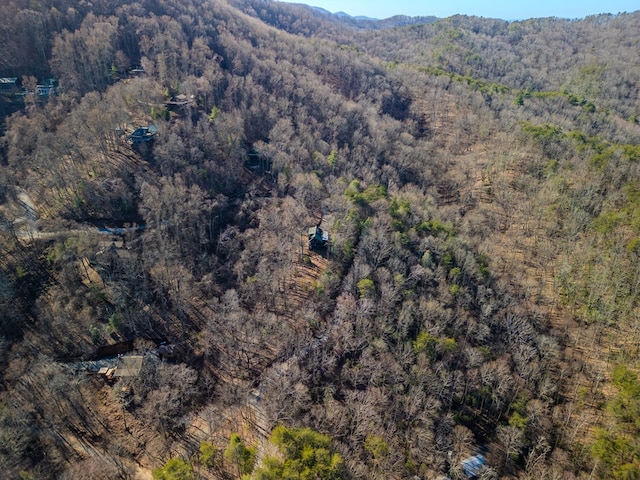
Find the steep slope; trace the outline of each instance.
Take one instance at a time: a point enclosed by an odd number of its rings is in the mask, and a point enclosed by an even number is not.
[[[38,54],[18,62],[2,57],[1,69],[22,76],[56,75],[60,94],[45,100],[25,95],[23,109],[8,118],[3,144],[3,194],[0,285],[3,388],[0,397],[1,465],[9,475],[42,478],[138,478],[180,471],[186,476],[277,478],[298,456],[281,432],[313,440],[316,475],[330,457],[333,478],[409,478],[462,477],[462,459],[482,451],[487,478],[608,476],[638,464],[632,446],[615,457],[606,456],[608,442],[626,440],[627,418],[613,416],[609,437],[591,428],[610,419],[603,405],[616,391],[601,389],[614,366],[596,362],[594,341],[609,342],[610,359],[636,367],[637,354],[617,355],[615,328],[633,332],[637,300],[636,215],[638,125],[632,114],[636,107],[635,70],[623,67],[637,37],[634,14],[569,23],[543,20],[520,24],[460,17],[388,30],[360,30],[297,6],[274,3],[208,1],[100,2],[73,7],[59,0],[37,6],[15,2],[1,7],[12,15],[40,17]],[[80,370],[78,361],[133,350],[145,358],[141,369],[109,379]],[[591,47],[582,38],[591,28],[600,34],[597,55],[622,36],[629,39],[607,63],[563,55],[541,69],[535,54],[550,55],[559,43],[583,53]],[[39,215],[33,242],[21,242],[9,207],[19,191],[27,191]],[[304,234],[318,222],[331,236],[327,252],[310,252]],[[614,383],[627,398],[634,395],[632,376],[619,370]],[[157,133],[141,142],[129,135],[135,128],[157,126]],[[2,24],[3,37],[12,50],[21,47],[10,38],[16,25]],[[619,90],[609,96],[605,79],[620,74]],[[596,444],[592,459],[579,439]],[[504,67],[521,61],[521,72]],[[546,42],[563,30],[560,43]]]

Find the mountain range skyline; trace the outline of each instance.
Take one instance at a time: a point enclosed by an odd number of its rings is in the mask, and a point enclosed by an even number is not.
[[[535,2],[509,2],[505,1],[491,2],[476,2],[469,0],[456,0],[448,2],[417,2],[410,0],[401,0],[393,2],[354,0],[347,2],[336,0],[313,0],[307,3],[294,0],[281,0],[290,3],[300,3],[322,8],[332,13],[345,13],[354,17],[368,17],[378,19],[385,19],[396,15],[449,17],[457,14],[490,18],[497,18],[510,21],[547,17],[556,17],[572,19],[583,18],[591,15],[604,14],[608,13],[613,14],[636,11],[639,7],[638,3],[632,0],[620,0],[609,2],[605,5],[601,2],[592,0],[580,2],[574,1],[554,2],[550,0]]]

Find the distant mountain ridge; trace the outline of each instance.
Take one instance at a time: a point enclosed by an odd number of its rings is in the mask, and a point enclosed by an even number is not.
[[[312,7],[309,7],[313,10],[323,14],[332,15],[343,18],[346,17],[351,19],[369,21],[379,21],[379,19],[373,17],[363,16],[353,16],[347,13],[342,11],[336,12],[331,12],[321,7],[310,6]]]
[[[417,16],[397,15],[382,19],[362,15],[354,16],[342,11],[336,12],[331,12],[321,7],[311,6],[304,4],[295,4],[303,7],[308,8],[317,13],[333,17],[343,22],[363,28],[370,28],[375,29],[400,27],[408,25],[425,24],[435,23],[439,17],[433,16]]]

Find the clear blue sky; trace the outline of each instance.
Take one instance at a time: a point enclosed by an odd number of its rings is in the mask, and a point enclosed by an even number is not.
[[[321,7],[334,13],[342,11],[354,16],[360,15],[383,19],[399,14],[414,16],[435,16],[441,18],[447,17],[457,14],[470,15],[509,20],[521,20],[530,18],[549,17],[557,17],[574,19],[600,13],[612,13],[629,12],[640,10],[640,0],[491,0],[329,0],[283,0],[292,3],[304,3],[309,5]]]

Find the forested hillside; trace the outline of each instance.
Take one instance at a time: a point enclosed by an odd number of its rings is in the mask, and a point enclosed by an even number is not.
[[[55,479],[398,479],[475,478],[571,479],[640,477],[640,70],[638,66],[640,12],[566,20],[551,18],[512,22],[472,17],[360,20],[332,16],[307,7],[264,0],[96,0],[92,2],[8,0],[0,4],[0,466],[6,478]],[[472,471],[467,460],[474,455],[482,466]]]

